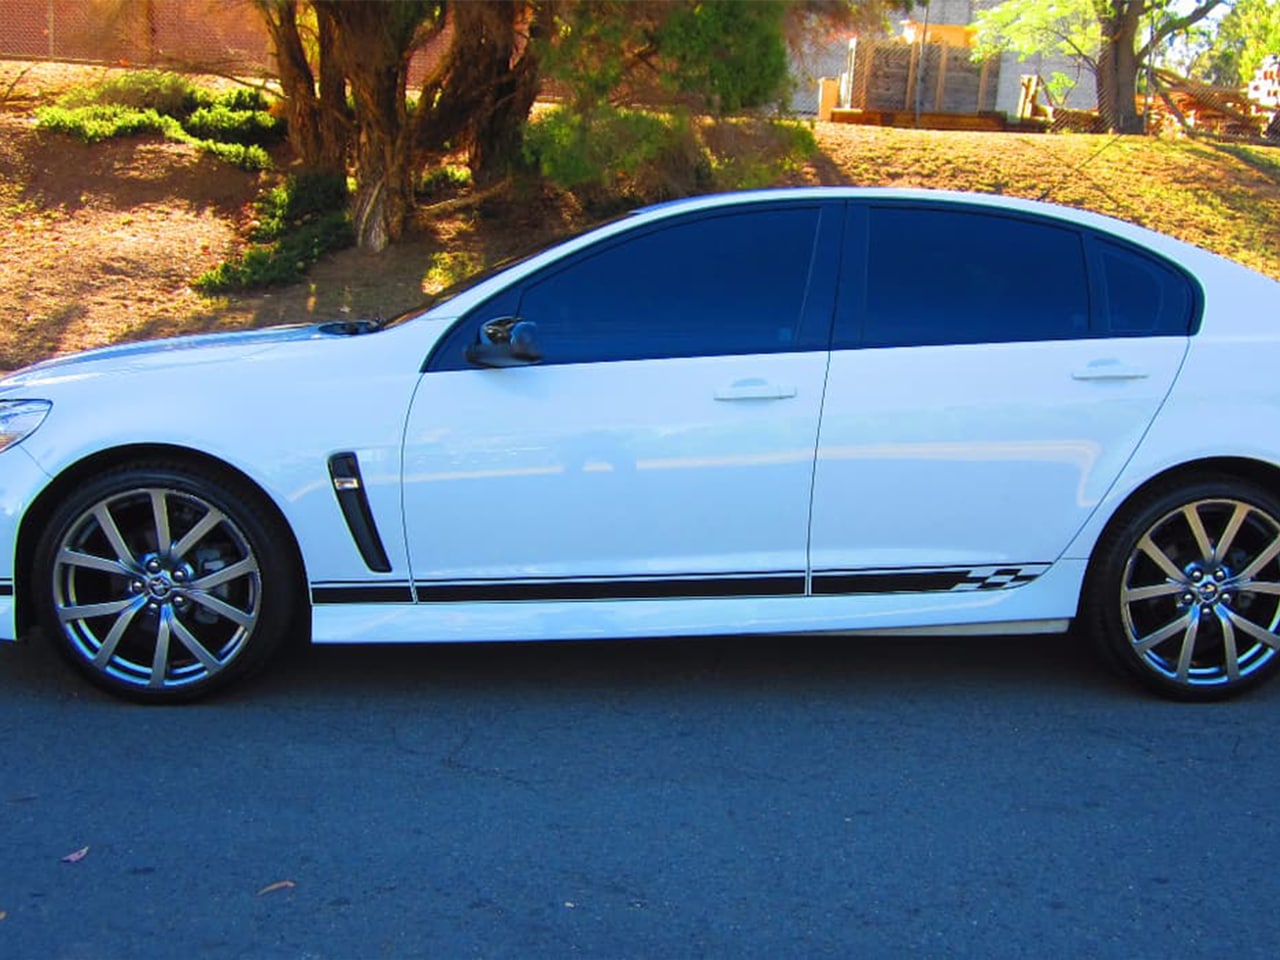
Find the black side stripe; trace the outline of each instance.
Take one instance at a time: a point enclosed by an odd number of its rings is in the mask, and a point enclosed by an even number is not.
[[[14,588],[12,583],[6,582],[4,583],[0,583],[0,597],[10,597],[14,595]]]
[[[733,577],[697,577],[523,582],[509,581],[454,583],[418,583],[417,592],[420,602],[542,601],[747,597],[804,595],[804,576],[799,574]]]
[[[413,603],[414,599],[412,588],[407,584],[339,584],[335,585],[314,585],[311,590],[313,603],[319,605],[344,604]]]
[[[390,583],[329,582],[312,585],[312,597],[315,604],[414,603],[419,603],[669,599],[805,596],[805,576],[795,572],[753,575],[741,575],[610,578],[603,577],[566,580],[517,580],[429,581],[416,584]],[[1004,590],[1030,583],[1050,567],[1049,563],[965,568],[929,568],[814,572],[811,583],[812,594],[820,596],[897,593],[957,592]]]
[[[819,595],[978,591],[1010,589],[1034,581],[1051,565],[1043,563],[967,568],[935,568],[862,571],[834,571],[814,572],[812,579],[812,594]]]

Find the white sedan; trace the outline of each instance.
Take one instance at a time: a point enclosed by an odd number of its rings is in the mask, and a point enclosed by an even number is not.
[[[916,191],[803,188],[707,197],[642,210],[475,280],[396,322],[339,322],[125,345],[49,361],[0,380],[0,638],[18,638],[37,625],[92,682],[146,702],[188,700],[258,669],[291,631],[323,643],[499,641],[775,633],[866,635],[1055,633],[1076,625],[1118,668],[1163,695],[1211,699],[1253,688],[1280,667],[1280,285],[1241,266],[1132,225],[1079,211],[1004,198]]]

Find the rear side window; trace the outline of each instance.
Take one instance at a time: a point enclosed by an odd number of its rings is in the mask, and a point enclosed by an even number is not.
[[[1099,259],[1105,294],[1104,298],[1107,327],[1111,333],[1121,335],[1185,335],[1190,332],[1196,301],[1191,282],[1174,268],[1126,247],[1104,241],[1098,241]]]
[[[547,364],[668,357],[777,352],[802,349],[801,328],[821,208],[812,206],[766,209],[680,221],[613,244],[598,253],[589,254],[526,287],[518,305],[520,318],[537,323],[537,336]]]
[[[1017,218],[963,210],[944,210],[909,207],[869,207],[868,216],[865,302],[862,319],[862,345],[872,347],[1048,340],[1083,337],[1089,334],[1090,296],[1083,241],[1078,231]]]

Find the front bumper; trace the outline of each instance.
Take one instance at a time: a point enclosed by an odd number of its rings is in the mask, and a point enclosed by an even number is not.
[[[50,478],[20,445],[0,453],[0,641],[10,641],[18,638],[15,619],[16,605],[16,550],[19,526],[25,512],[38,494],[49,482]]]

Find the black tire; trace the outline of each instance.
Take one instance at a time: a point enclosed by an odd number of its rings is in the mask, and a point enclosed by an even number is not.
[[[1106,661],[1126,675],[1167,698],[1188,701],[1218,700],[1244,693],[1271,678],[1280,668],[1280,499],[1254,483],[1223,475],[1206,475],[1163,486],[1121,512],[1098,543],[1086,581],[1080,620]]]
[[[236,479],[176,463],[143,461],[113,467],[77,489],[53,512],[37,550],[34,570],[39,617],[62,654],[92,682],[114,694],[137,702],[170,703],[190,701],[261,669],[281,644],[297,607],[297,579],[286,529],[255,491]]]

